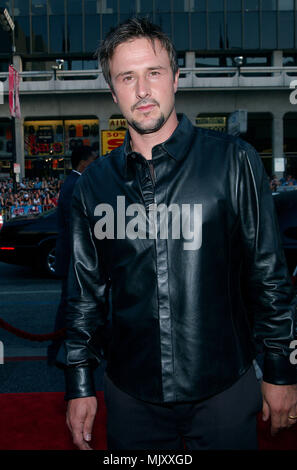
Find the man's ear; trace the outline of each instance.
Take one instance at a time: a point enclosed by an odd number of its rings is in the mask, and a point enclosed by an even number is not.
[[[110,88],[110,91],[112,95],[113,100],[117,105],[117,98],[115,93],[112,87],[108,87]]]
[[[178,69],[175,75],[174,80],[174,93],[176,93],[178,87],[178,83],[180,70]]]

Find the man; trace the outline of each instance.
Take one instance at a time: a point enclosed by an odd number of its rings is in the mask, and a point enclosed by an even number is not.
[[[56,316],[55,325],[55,331],[65,327],[65,313],[67,294],[67,277],[70,260],[70,222],[71,200],[73,191],[76,183],[79,177],[88,166],[97,157],[90,146],[83,146],[72,151],[71,159],[72,170],[66,179],[61,188],[58,204],[57,214],[58,228],[58,237],[56,243],[56,275],[62,279],[62,288],[60,301]],[[48,348],[48,364],[51,365],[55,364],[56,355],[62,340],[58,339],[53,341]]]
[[[41,189],[41,186],[42,184],[39,178],[40,177],[36,177],[36,179],[34,185],[34,189]]]
[[[108,289],[112,288],[112,338],[106,355],[107,363],[104,387],[107,410],[107,436],[109,449],[183,449],[184,443],[188,449],[257,449],[256,415],[263,406],[263,419],[271,418],[272,433],[297,422],[297,369],[289,360],[291,342],[295,337],[295,300],[283,254],[269,186],[260,158],[249,144],[229,135],[195,128],[185,116],[178,122],[174,100],[178,84],[178,68],[174,48],[167,36],[146,20],[130,19],[107,35],[100,50],[101,66],[115,102],[128,122],[128,130],[123,146],[100,158],[80,179],[73,196],[72,213],[72,256],[68,288],[67,337],[59,360],[65,364],[67,412],[67,422],[76,445],[81,449],[90,449],[91,432],[97,405],[92,370],[101,360],[103,353],[102,337],[107,313],[106,302]],[[252,364],[256,353],[256,343],[265,351],[262,393]]]

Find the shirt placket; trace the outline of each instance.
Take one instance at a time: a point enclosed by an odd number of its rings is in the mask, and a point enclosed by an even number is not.
[[[174,374],[174,361],[172,335],[172,321],[170,307],[169,288],[167,239],[161,239],[160,234],[160,222],[161,216],[157,217],[155,212],[155,216],[148,219],[155,222],[156,226],[153,226],[155,247],[155,256],[157,279],[158,303],[159,319],[160,341],[161,365],[163,399],[167,402],[175,400]],[[161,204],[166,203],[166,185],[162,184],[162,178],[158,179],[158,171],[162,171],[162,174],[166,174],[167,159],[163,158],[156,161],[156,167],[154,173],[155,177],[154,179],[148,163],[144,158],[140,170],[139,180],[146,209],[146,211],[157,211],[157,207]]]

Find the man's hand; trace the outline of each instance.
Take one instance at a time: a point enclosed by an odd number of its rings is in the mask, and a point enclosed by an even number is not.
[[[72,434],[73,442],[80,450],[93,450],[88,443],[92,437],[92,430],[93,424],[97,409],[97,401],[96,397],[92,396],[90,397],[78,398],[69,400],[67,409],[66,420],[67,425],[70,430]]]
[[[273,436],[282,428],[290,427],[297,422],[297,385],[275,385],[262,381],[263,407],[262,411],[263,421],[267,421],[271,417],[271,435]],[[289,416],[296,417],[296,419],[289,419]]]

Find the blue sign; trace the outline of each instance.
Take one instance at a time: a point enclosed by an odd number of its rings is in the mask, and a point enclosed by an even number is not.
[[[12,206],[10,210],[11,212],[11,216],[12,218],[15,217],[27,215],[32,215],[42,213],[42,206],[40,205],[29,205],[25,206]]]

